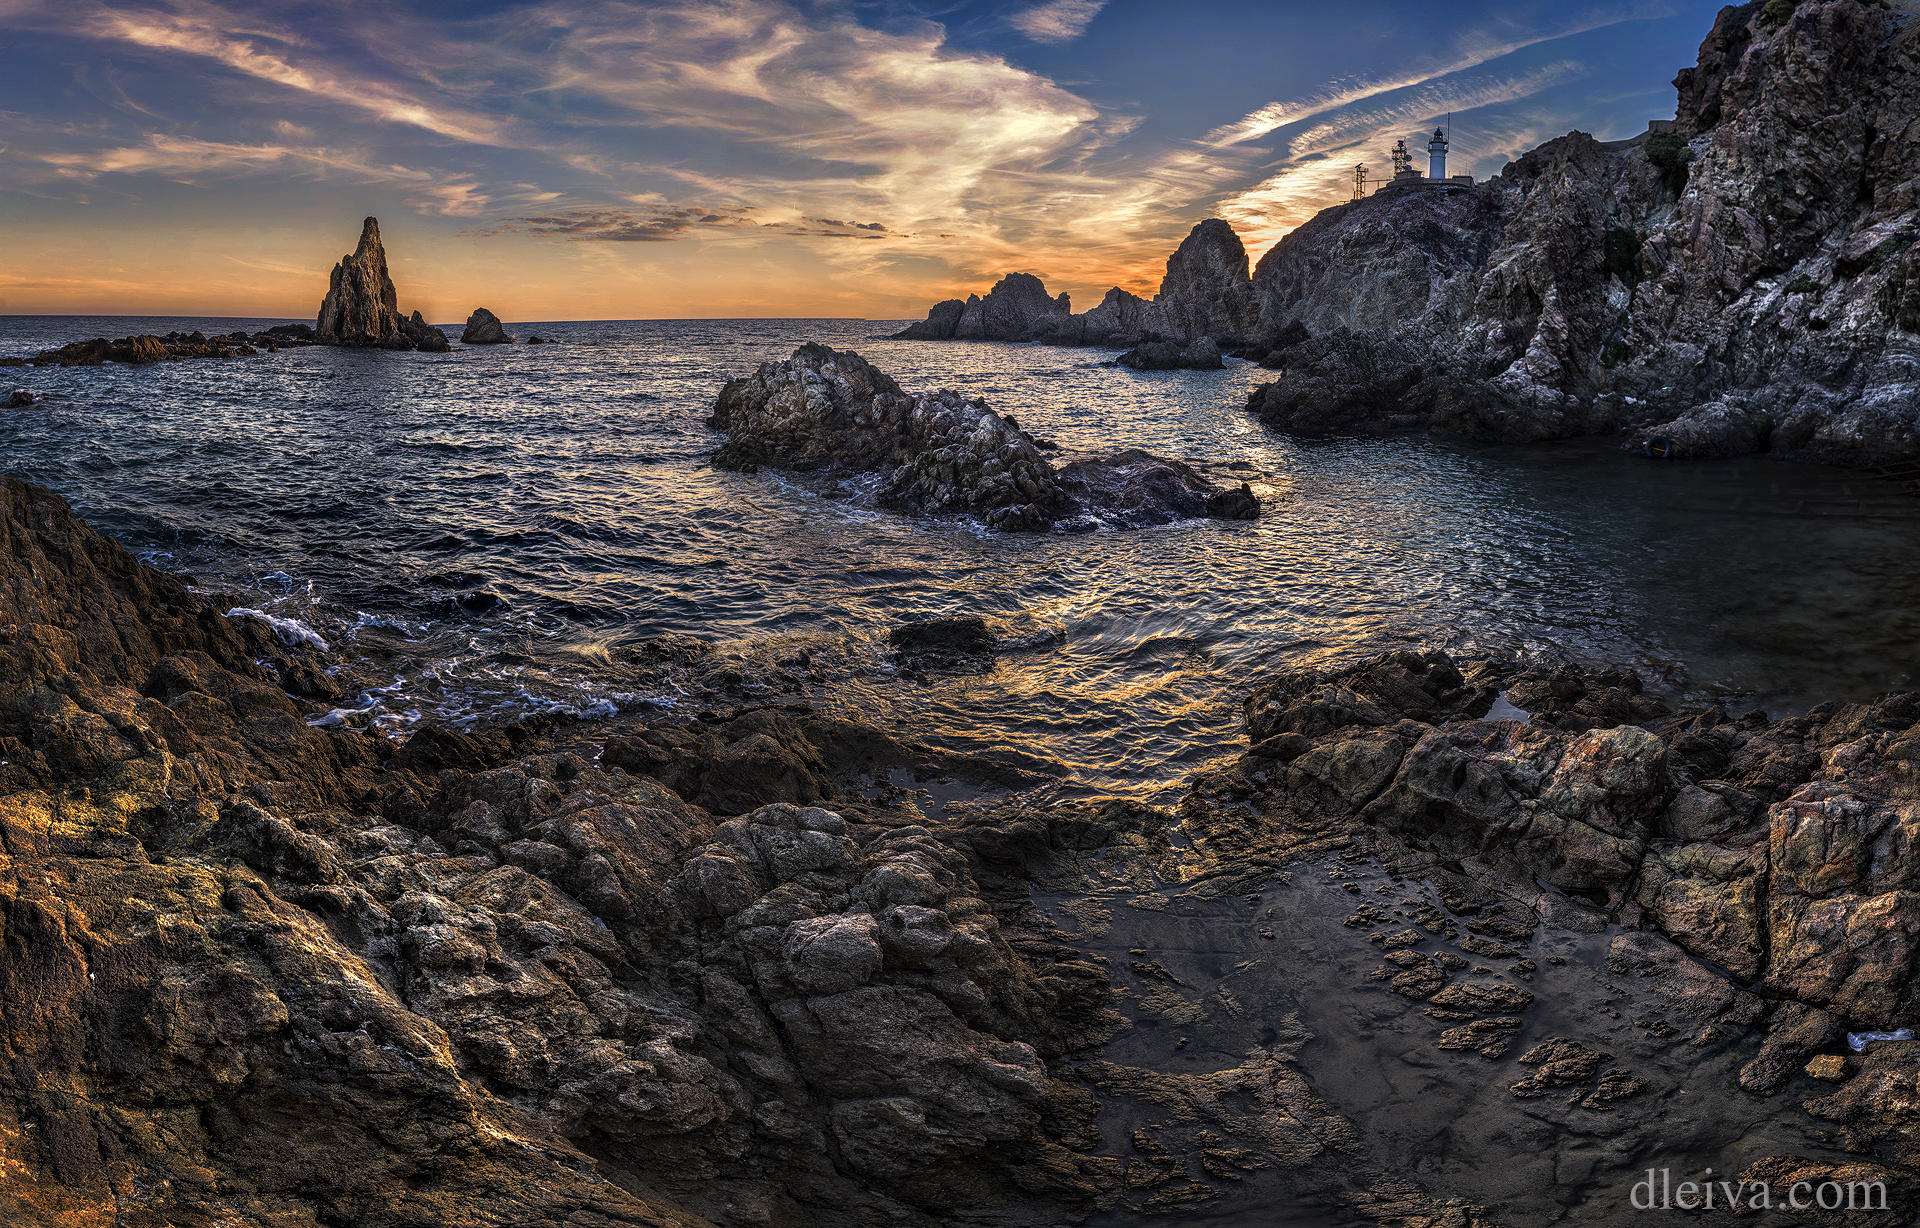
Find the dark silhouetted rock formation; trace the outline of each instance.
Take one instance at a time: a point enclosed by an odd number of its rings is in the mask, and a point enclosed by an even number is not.
[[[1186,465],[1134,451],[1055,468],[1040,443],[1011,420],[951,390],[912,396],[860,356],[809,343],[784,362],[764,364],[754,375],[728,382],[707,425],[728,435],[713,462],[730,468],[777,467],[886,474],[876,499],[883,506],[916,513],[963,513],[978,516],[993,528],[1030,530],[1051,527],[1139,526],[1188,517],[1252,518],[1260,506],[1249,489],[1223,490]]]
[[[282,348],[313,344],[313,331],[309,325],[279,325],[250,335],[242,331],[208,336],[200,332],[170,332],[162,336],[139,335],[113,340],[97,338],[39,352],[27,358],[0,359],[0,366],[93,366],[108,362],[138,365],[195,358],[228,358],[252,355],[263,349],[272,352]]]
[[[1169,259],[1158,295],[1153,301],[1159,317],[1158,326],[1167,338],[1188,343],[1205,337],[1230,348],[1247,344],[1256,334],[1259,316],[1252,291],[1248,257],[1241,240],[1226,221],[1211,218],[1198,224]]]
[[[1036,341],[1054,344],[1132,346],[1149,341],[1175,341],[1177,350],[1205,336],[1235,346],[1243,345],[1256,331],[1259,315],[1251,292],[1247,256],[1239,238],[1225,222],[1215,219],[1198,224],[1170,258],[1159,294],[1150,302],[1117,287],[1109,290],[1099,306],[1079,316],[1071,313],[1067,295],[1049,299],[1041,279],[1026,273],[1007,274],[985,297],[943,301],[930,310],[928,318],[894,335],[898,339]]]
[[[369,216],[364,222],[358,247],[335,266],[315,325],[316,343],[327,345],[444,351],[450,347],[444,333],[428,324],[416,310],[409,318],[399,313],[395,288],[390,276],[377,220]]]
[[[469,317],[461,335],[461,340],[464,344],[483,345],[512,343],[513,339],[505,330],[499,319],[488,309],[480,307],[475,309]]]
[[[1221,352],[1211,338],[1204,336],[1184,347],[1172,341],[1155,341],[1145,342],[1123,354],[1116,360],[1119,364],[1138,370],[1172,370],[1176,369],[1217,370],[1224,366]]]
[[[949,300],[932,308],[927,319],[895,335],[901,339],[948,340],[1035,340],[1072,327],[1073,318],[1067,296],[1049,297],[1040,279],[1028,273],[1011,273],[1000,279],[984,298],[974,294],[965,301]]]

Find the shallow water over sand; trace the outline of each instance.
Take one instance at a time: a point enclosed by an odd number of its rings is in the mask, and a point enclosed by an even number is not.
[[[1397,645],[1544,651],[1639,668],[1666,686],[1780,710],[1912,684],[1920,656],[1920,502],[1863,475],[1756,460],[1658,465],[1597,442],[1479,450],[1418,439],[1295,441],[1268,431],[1243,412],[1246,391],[1272,374],[1240,363],[1223,372],[1137,373],[1106,364],[1113,353],[1020,345],[887,342],[877,322],[783,320],[509,325],[564,341],[429,355],[308,349],[227,362],[6,372],[0,381],[45,394],[45,405],[0,416],[4,468],[65,493],[85,516],[158,562],[243,591],[239,603],[303,621],[331,641],[373,644],[409,659],[392,685],[364,700],[369,717],[401,730],[417,719],[487,720],[546,705],[603,710],[672,698],[623,684],[618,650],[660,632],[833,648],[856,663],[837,699],[904,722],[936,742],[1060,767],[1079,784],[1163,798],[1190,770],[1232,748],[1239,697],[1267,672]],[[720,383],[809,339],[858,349],[910,389],[945,385],[978,396],[1070,450],[1141,446],[1251,480],[1269,504],[1263,520],[1082,536],[986,535],[969,523],[908,520],[776,475],[717,472],[704,459],[718,440],[702,423]],[[896,676],[882,646],[887,629],[904,618],[949,613],[1005,614],[1034,634],[988,673],[918,682]],[[0,319],[0,353],[18,353],[94,334],[256,326],[256,322]]]

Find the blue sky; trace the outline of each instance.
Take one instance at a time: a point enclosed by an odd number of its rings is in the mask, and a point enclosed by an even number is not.
[[[1673,113],[1672,75],[1690,63],[1719,6],[1687,1],[1481,5],[1374,0],[1278,4],[1064,0],[1036,4],[561,0],[461,4],[0,0],[0,216],[11,250],[0,276],[0,312],[107,311],[309,315],[365,213],[380,215],[405,306],[447,320],[484,301],[510,319],[723,315],[917,315],[931,299],[980,288],[1012,268],[1033,271],[1086,307],[1111,283],[1151,293],[1168,251],[1197,219],[1226,216],[1257,254],[1319,209],[1344,199],[1356,160],[1383,171],[1394,138],[1413,138],[1453,111],[1453,170],[1488,176],[1524,149],[1574,128],[1620,138]]]

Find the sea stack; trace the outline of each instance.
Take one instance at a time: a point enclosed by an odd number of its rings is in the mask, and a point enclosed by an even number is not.
[[[483,307],[477,307],[468,318],[460,340],[465,344],[479,345],[512,343],[513,337],[505,331],[501,321],[489,310]]]
[[[366,217],[357,249],[335,265],[316,323],[316,339],[319,344],[358,347],[444,351],[450,346],[443,332],[427,323],[417,310],[410,318],[398,312],[396,292],[390,274],[376,217]]]

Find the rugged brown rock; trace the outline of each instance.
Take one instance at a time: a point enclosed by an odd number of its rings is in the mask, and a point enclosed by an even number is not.
[[[0,991],[0,1133],[10,1165],[0,1210],[6,1223],[723,1224],[1071,1222],[1103,1208],[1165,1214],[1216,1200],[1303,1197],[1302,1221],[1491,1224],[1441,1170],[1405,1180],[1390,1128],[1344,1111],[1346,1068],[1397,1060],[1338,1032],[1344,1002],[1422,1042],[1422,1093],[1530,1151],[1588,1155],[1610,1173],[1671,1130],[1673,1079],[1709,1061],[1735,1098],[1786,1087],[1851,1030],[1911,1023],[1919,898],[1909,840],[1920,695],[1825,707],[1789,720],[1670,709],[1625,675],[1406,653],[1274,679],[1247,700],[1248,752],[1195,781],[1176,848],[1167,814],[1126,802],[956,808],[939,820],[874,801],[899,769],[928,772],[925,754],[871,726],[801,704],[715,712],[676,723],[420,732],[402,747],[365,732],[312,726],[344,662],[293,629],[214,604],[98,537],[45,490],[0,482]],[[1813,1113],[1858,1157],[1749,1156],[1752,1172],[1853,1172],[1920,1189],[1909,1044],[1821,1063]],[[986,623],[950,618],[902,626],[902,657],[993,652]],[[1314,1029],[1270,1007],[1301,991],[1327,1015]],[[1286,924],[1305,950],[1346,952],[1305,962],[1273,942]],[[1534,720],[1480,720],[1502,693]],[[1360,981],[1294,984],[1359,960]],[[1598,1114],[1621,1154],[1590,1155]]]
[[[730,381],[721,391],[707,425],[728,435],[713,459],[718,466],[749,469],[762,465],[837,473],[877,472],[885,476],[875,498],[881,506],[922,514],[972,514],[997,529],[1136,527],[1186,518],[1254,519],[1261,505],[1249,486],[1221,487],[1188,465],[1135,450],[1055,466],[1044,445],[1013,420],[951,390],[912,396],[858,355],[808,343],[783,362],[765,364],[751,376]]]
[[[498,318],[486,308],[478,307],[470,314],[460,338],[463,344],[510,344],[513,339],[505,330]]]
[[[444,333],[428,324],[416,310],[409,318],[398,311],[396,290],[391,279],[377,220],[369,216],[364,222],[358,247],[334,266],[315,326],[316,341],[324,345],[444,351],[450,347]]]

